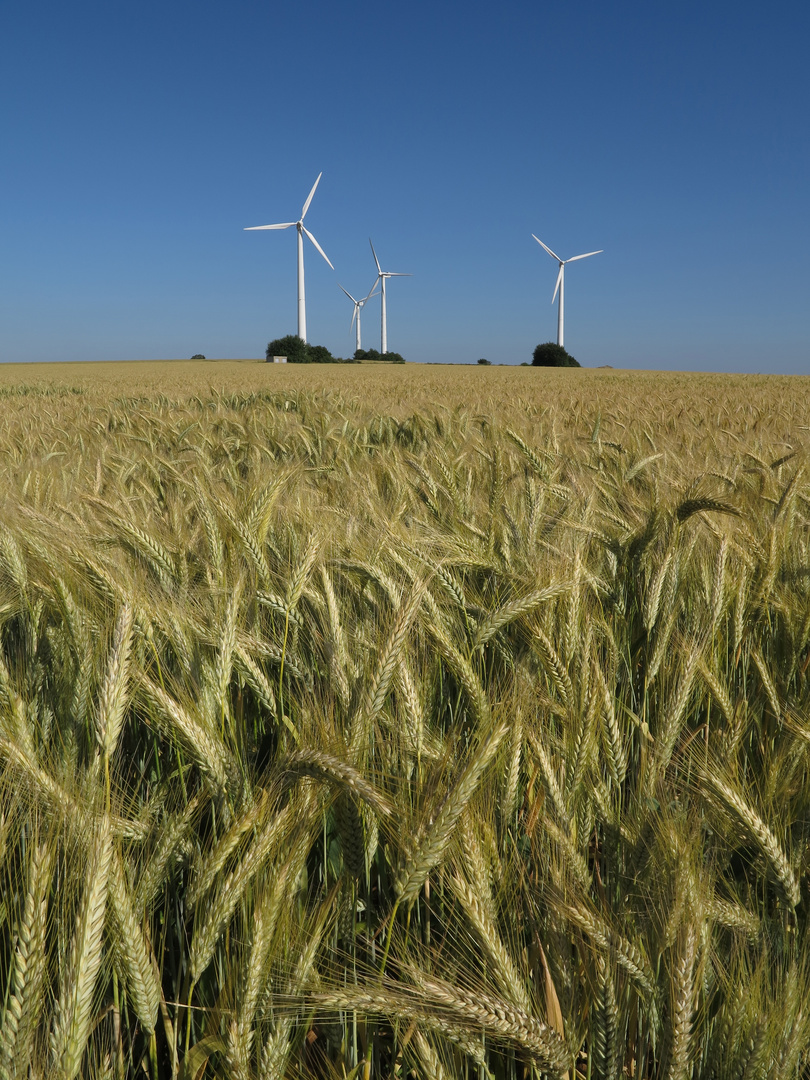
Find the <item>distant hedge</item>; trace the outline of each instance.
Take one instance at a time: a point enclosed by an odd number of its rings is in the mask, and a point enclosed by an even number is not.
[[[395,352],[387,352],[383,354],[374,349],[365,350],[359,349],[354,352],[354,359],[360,361],[360,360],[373,361],[383,361],[397,363],[405,363],[404,357],[400,354]]]

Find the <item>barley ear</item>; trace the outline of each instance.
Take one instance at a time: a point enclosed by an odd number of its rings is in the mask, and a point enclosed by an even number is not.
[[[127,689],[129,662],[133,624],[133,610],[131,605],[127,604],[120,609],[107,668],[99,698],[97,714],[97,736],[102,758],[108,760],[112,755],[118,742],[127,702]]]
[[[92,1024],[92,1010],[96,979],[101,965],[104,928],[112,847],[109,823],[105,821],[96,831],[88,860],[85,890],[81,900],[68,962],[62,980],[51,1039],[52,1075],[59,1080],[73,1080],[78,1075]]]
[[[19,1075],[26,1075],[33,1048],[33,1038],[38,1020],[44,985],[46,961],[45,952],[45,934],[53,857],[53,846],[45,843],[32,845],[28,873],[28,884],[22,921],[19,927],[13,965],[11,992],[0,1028],[0,1077],[4,1079]]]
[[[157,982],[151,949],[147,943],[136,916],[124,867],[120,855],[114,851],[109,882],[111,898],[110,917],[117,964],[121,969],[134,1010],[144,1029],[150,1034],[154,1031],[160,998],[160,987]]]
[[[431,824],[420,830],[421,838],[399,875],[397,889],[399,903],[412,904],[420,891],[427,876],[442,858],[458,821],[476,790],[484,772],[497,753],[498,748],[507,731],[507,722],[501,722],[485,735],[468,759],[457,780],[442,803]]]
[[[671,998],[671,1025],[666,1080],[683,1080],[688,1074],[692,1032],[693,1002],[694,996],[694,976],[696,945],[696,930],[692,923],[682,928],[680,954],[677,959],[672,975]]]

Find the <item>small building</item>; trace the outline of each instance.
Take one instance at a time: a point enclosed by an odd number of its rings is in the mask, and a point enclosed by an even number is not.
[[[287,363],[287,356],[273,356],[272,360],[274,364],[275,363]]]

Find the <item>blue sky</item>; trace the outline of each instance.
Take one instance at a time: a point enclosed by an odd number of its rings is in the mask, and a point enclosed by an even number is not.
[[[418,361],[519,363],[556,334],[555,265],[531,238],[532,231],[564,257],[603,247],[605,253],[569,267],[566,276],[566,347],[586,366],[810,373],[810,170],[808,12],[806,5],[709,2],[429,3],[262,3],[171,0],[124,3],[27,1],[4,8],[0,59],[0,361],[262,356],[268,339],[297,330],[295,232],[243,232],[245,226],[296,219],[316,175],[324,175],[305,221],[335,265],[336,273],[306,244],[308,338],[343,356],[354,351],[350,304],[336,282],[356,295],[370,289],[375,271],[367,239],[372,237],[384,268],[414,274],[389,284],[388,347]],[[379,302],[371,301],[363,317],[364,346],[379,348]]]

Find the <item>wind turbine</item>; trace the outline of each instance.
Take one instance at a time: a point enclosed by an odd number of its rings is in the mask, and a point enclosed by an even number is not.
[[[334,268],[327,256],[311,232],[304,226],[303,222],[321,178],[322,171],[315,182],[304,204],[300,219],[296,222],[273,224],[247,228],[243,231],[272,230],[286,229],[295,226],[297,231],[298,249],[298,335],[303,341],[307,341],[304,271],[304,257],[303,236],[306,235],[330,267]]]
[[[603,249],[583,254],[564,260],[557,255],[535,235],[531,234],[541,247],[553,258],[559,263],[559,271],[552,300],[553,305],[559,289],[558,321],[557,344],[564,348],[564,270],[567,263],[580,260],[602,252]]]
[[[381,283],[381,354],[387,353],[387,332],[386,309],[386,279],[395,276],[412,276],[412,274],[388,272],[383,272],[370,238],[371,248],[377,268],[378,274],[377,280]]]
[[[356,349],[361,351],[361,328],[360,313],[365,304],[377,293],[375,292],[378,281],[375,279],[372,289],[365,298],[358,300],[353,297],[343,286],[338,283],[339,287],[344,293],[354,304],[354,311],[350,328],[356,323]]]

